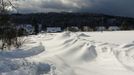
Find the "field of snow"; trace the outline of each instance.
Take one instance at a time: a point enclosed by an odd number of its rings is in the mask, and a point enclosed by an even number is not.
[[[32,35],[28,37],[25,44],[21,48],[17,50],[3,51],[0,52],[0,75],[134,75],[134,31],[113,31],[108,32],[80,32],[74,33],[70,32],[56,33],[48,33],[40,34],[36,36]]]

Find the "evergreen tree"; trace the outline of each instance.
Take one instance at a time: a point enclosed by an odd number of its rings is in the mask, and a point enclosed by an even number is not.
[[[123,21],[121,25],[121,29],[124,30],[128,30],[129,29],[128,22],[127,21]]]
[[[37,35],[39,32],[39,26],[37,21],[36,18],[32,18],[32,22],[31,20],[32,25],[34,28],[35,35]]]

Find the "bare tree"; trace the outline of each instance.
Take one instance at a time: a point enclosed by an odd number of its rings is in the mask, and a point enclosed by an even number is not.
[[[2,51],[5,47],[9,49],[10,49],[10,48],[12,45],[18,48],[22,43],[17,39],[21,39],[18,37],[20,37],[24,34],[23,33],[22,30],[20,34],[20,30],[18,30],[16,26],[11,22],[11,18],[9,14],[10,14],[10,10],[9,12],[8,7],[16,8],[12,5],[12,4],[10,0],[0,0],[0,40],[2,44],[1,43],[1,47]]]
[[[16,9],[15,6],[14,7],[10,0],[0,0],[0,14],[8,14],[9,10],[8,11],[8,7],[11,7]]]

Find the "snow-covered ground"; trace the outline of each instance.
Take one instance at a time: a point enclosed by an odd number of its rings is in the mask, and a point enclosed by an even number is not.
[[[57,33],[52,33],[40,34],[36,36],[30,36],[28,37],[26,42],[22,47],[22,48],[17,50],[7,51],[6,52],[2,51],[0,53],[0,75],[134,75],[134,31],[111,31],[109,32],[83,32],[73,33],[69,32]]]

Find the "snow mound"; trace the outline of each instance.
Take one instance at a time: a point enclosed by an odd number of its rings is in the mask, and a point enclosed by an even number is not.
[[[97,57],[97,53],[94,45],[91,45],[85,44],[83,48],[80,50],[78,55],[80,55],[78,57],[80,58],[79,61],[89,61],[93,60]]]
[[[134,46],[134,43],[130,43],[132,44],[127,44],[123,45],[123,48],[126,48]]]
[[[51,74],[50,75],[76,75],[75,72],[66,60],[64,60],[61,56],[57,55],[55,55],[55,56],[47,58],[44,60],[48,63],[51,63]],[[54,74],[52,74],[52,73],[53,73]]]
[[[77,36],[82,37],[91,37],[89,35],[82,33],[81,33]]]
[[[134,71],[134,43],[132,43],[128,44],[122,45],[118,48],[117,49],[115,52],[116,56],[118,59],[123,65],[125,67],[130,70]]]
[[[55,40],[60,40],[68,38],[71,36],[71,32],[64,32],[62,33],[57,35],[54,39]]]

